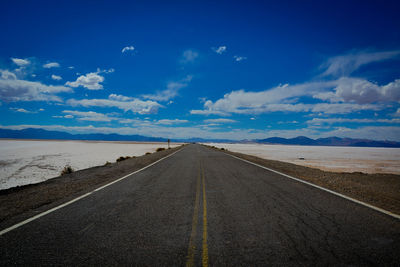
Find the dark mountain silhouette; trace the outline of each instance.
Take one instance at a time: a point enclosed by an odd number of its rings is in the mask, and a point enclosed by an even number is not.
[[[85,140],[108,141],[145,141],[162,142],[166,142],[167,138],[149,137],[138,135],[130,135],[108,134],[102,134],[98,133],[94,134],[71,134],[66,132],[56,131],[48,131],[43,129],[27,128],[28,129],[18,130],[0,129],[0,138],[5,138],[28,139],[46,139],[69,140]]]
[[[298,145],[323,146],[343,146],[364,147],[400,147],[400,143],[392,141],[380,141],[365,139],[358,139],[346,138],[332,137],[315,139],[311,139],[303,136],[298,137],[289,139],[276,137],[258,140],[254,140],[258,143],[269,144]]]

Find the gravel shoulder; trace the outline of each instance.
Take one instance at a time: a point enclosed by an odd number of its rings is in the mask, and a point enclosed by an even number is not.
[[[3,229],[23,220],[29,218],[42,212],[57,206],[85,193],[89,192],[99,187],[119,178],[142,168],[182,148],[182,146],[178,147],[124,160],[119,162],[105,164],[104,166],[98,166],[78,171],[53,178],[41,183],[16,187],[4,190],[0,190],[0,229]]]
[[[383,174],[379,173],[373,174],[369,174],[358,172],[349,173],[339,172],[330,172],[317,169],[279,161],[263,159],[253,156],[235,152],[224,150],[224,152],[247,160],[272,169],[301,179],[334,191],[381,208],[396,214],[400,214],[400,175],[394,174]],[[218,150],[218,148],[211,148]]]

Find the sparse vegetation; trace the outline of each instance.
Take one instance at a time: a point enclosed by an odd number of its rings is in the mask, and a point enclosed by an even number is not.
[[[146,152],[145,155],[149,155],[153,153],[150,152]]]
[[[66,165],[63,169],[60,174],[61,176],[67,174],[73,173],[74,171],[74,170],[70,165]]]
[[[111,164],[111,162],[107,161],[106,162],[104,165],[105,166],[107,166]]]
[[[127,157],[122,156],[120,157],[116,160],[116,162],[120,162],[125,160],[131,158],[130,156],[125,156]]]
[[[156,152],[159,152],[165,150],[165,148],[160,147],[156,149]]]

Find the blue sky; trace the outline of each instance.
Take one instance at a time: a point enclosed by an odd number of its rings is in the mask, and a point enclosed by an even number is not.
[[[3,1],[0,21],[2,28],[0,49],[0,128],[21,129],[30,127],[79,133],[112,133],[181,138],[199,137],[206,138],[252,139],[276,136],[291,137],[302,135],[315,138],[332,136],[400,141],[400,20],[397,13],[400,7],[396,2],[362,1],[266,1],[197,1]]]

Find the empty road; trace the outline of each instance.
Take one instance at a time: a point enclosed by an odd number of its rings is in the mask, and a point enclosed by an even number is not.
[[[400,221],[396,219],[313,187],[287,178],[232,157],[221,152],[198,145],[188,145],[175,154],[146,169],[60,209],[0,236],[0,265],[65,265],[72,266],[103,265],[156,266],[206,266],[335,265],[395,265],[400,263]]]

